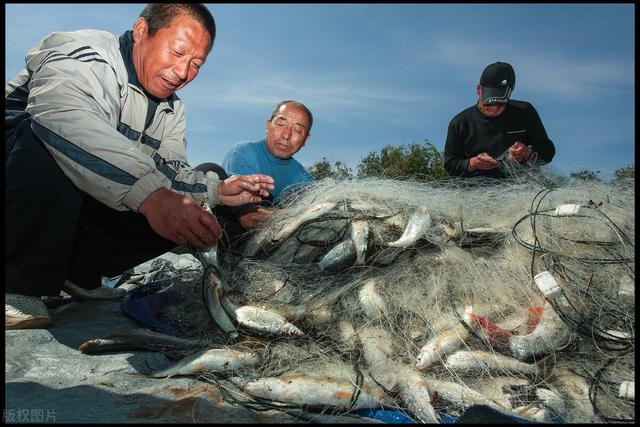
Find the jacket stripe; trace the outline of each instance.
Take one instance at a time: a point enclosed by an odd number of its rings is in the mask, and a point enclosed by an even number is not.
[[[92,48],[89,46],[83,46],[67,54],[62,53],[57,51],[48,55],[45,59],[42,64],[47,63],[53,62],[65,59],[73,59],[77,60],[81,62],[101,62],[107,64],[109,63],[101,58],[99,54],[93,50],[77,55],[76,54],[80,52]],[[80,59],[90,56],[94,56],[95,55],[96,57],[88,59],[82,60]]]
[[[164,158],[156,153],[153,157],[156,164],[156,168],[168,178],[172,182],[171,188],[179,191],[191,193],[207,193],[207,185],[199,183],[193,184],[188,184],[184,182],[179,181],[175,181],[175,179],[177,172],[168,165]]]
[[[143,134],[141,140],[142,143],[151,147],[156,150],[160,148],[161,141],[153,138],[145,134]]]
[[[132,129],[126,124],[122,122],[121,121],[118,125],[117,130],[123,135],[129,139],[134,141],[138,141],[140,137],[141,133]]]
[[[32,128],[34,132],[41,140],[80,165],[105,178],[120,184],[129,186],[133,186],[138,179],[134,176],[128,173],[108,162],[93,155],[67,140],[52,132],[48,129],[32,120]]]

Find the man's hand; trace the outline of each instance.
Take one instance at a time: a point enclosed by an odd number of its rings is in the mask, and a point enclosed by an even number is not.
[[[511,146],[508,151],[508,156],[510,160],[517,162],[525,161],[529,159],[533,151],[531,147],[527,146],[521,142],[518,141]]]
[[[221,182],[218,186],[217,192],[219,201],[225,205],[230,206],[238,206],[249,203],[258,203],[262,201],[262,197],[267,197],[270,193],[266,190],[272,190],[275,188],[273,184],[274,182],[273,178],[269,176],[260,174],[253,174],[251,175],[234,175]]]
[[[267,208],[262,206],[258,206],[256,210],[249,211],[242,214],[238,216],[239,221],[242,227],[246,229],[253,229],[261,225],[263,221],[274,213],[274,208]]]
[[[468,169],[472,172],[477,170],[484,171],[494,169],[497,165],[497,160],[491,157],[488,153],[484,152],[472,158],[469,161]]]
[[[153,230],[161,236],[178,244],[189,243],[199,250],[206,250],[215,244],[222,235],[222,230],[215,217],[201,208],[199,204],[190,198],[181,195],[164,188],[155,191],[145,199],[139,208],[139,212],[145,216]]]

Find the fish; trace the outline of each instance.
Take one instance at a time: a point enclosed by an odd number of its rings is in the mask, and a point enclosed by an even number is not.
[[[364,326],[357,331],[357,335],[360,342],[365,360],[370,367],[377,367],[381,366],[388,371],[387,361],[394,357],[393,341],[386,330],[381,328],[369,326]]]
[[[556,389],[560,392],[571,407],[571,422],[580,423],[591,423],[602,422],[596,414],[590,399],[590,385],[585,379],[566,368],[555,368],[549,380],[553,383]]]
[[[319,263],[319,266],[322,271],[335,272],[342,270],[354,264],[357,256],[355,244],[352,239],[349,238],[337,244],[323,257]]]
[[[408,366],[398,363],[392,369],[398,378],[397,383],[398,393],[402,401],[408,410],[422,423],[439,423],[440,419],[432,404],[432,394],[428,386],[427,379],[416,370]]]
[[[319,306],[311,308],[307,308],[300,317],[303,325],[307,325],[311,327],[318,328],[326,327],[332,322],[334,314],[332,309],[330,307],[322,305],[323,306]],[[293,319],[287,319],[291,321]]]
[[[205,303],[210,314],[217,325],[232,339],[238,338],[239,334],[229,315],[222,305],[224,298],[222,294],[222,274],[216,266],[210,266],[205,270],[204,277],[204,283],[203,288]]]
[[[337,323],[336,327],[329,331],[328,331],[330,336],[334,337],[334,340],[339,344],[341,349],[348,353],[354,353],[357,348],[356,340],[357,342],[357,334],[354,328],[352,323],[346,320],[341,320]]]
[[[508,408],[512,407],[511,399],[516,399],[520,396],[527,396],[530,392],[531,387],[531,382],[524,378],[492,376],[490,378],[474,383],[473,388],[495,402],[499,402],[500,405]]]
[[[468,313],[470,323],[473,329],[477,331],[477,335],[490,347],[504,348],[508,346],[509,340],[515,335],[510,331],[503,328],[499,325],[476,313],[475,312]]]
[[[218,266],[217,244],[206,250],[195,250],[196,256],[204,266]],[[201,205],[202,209],[212,215],[214,215],[210,207],[206,202],[202,202]]]
[[[548,409],[541,402],[536,402],[531,404],[517,407],[513,409],[513,413],[519,416],[529,420],[535,421],[539,423],[551,423],[551,416]]]
[[[210,314],[215,322],[231,339],[235,339],[239,335],[235,326],[221,305],[220,301],[223,297],[223,293],[228,289],[221,272],[219,268],[217,250],[217,244],[207,250],[195,252],[204,269],[203,280],[203,290],[205,303]],[[211,209],[206,202],[202,202],[201,207],[209,213],[213,214]]]
[[[536,401],[528,405],[520,406],[513,409],[513,413],[519,416],[541,423],[558,423],[559,418],[564,423],[569,421],[566,403],[560,395],[554,391],[542,387],[535,390]]]
[[[378,246],[385,246],[387,242],[387,237],[390,233],[397,234],[397,232],[405,229],[406,227],[407,219],[404,213],[400,212],[389,216],[388,216],[380,220],[370,223],[370,235],[368,241],[369,246],[377,245]]]
[[[426,382],[428,388],[436,398],[460,407],[466,407],[473,404],[485,405],[501,411],[510,409],[497,402],[496,402],[479,392],[465,385],[454,382],[439,380],[427,377]]]
[[[170,377],[178,375],[199,375],[205,370],[214,372],[229,373],[244,368],[256,366],[261,359],[255,352],[234,350],[225,347],[205,350],[186,357],[174,364],[166,368],[149,373],[148,376],[154,378],[161,378]]]
[[[205,346],[210,343],[204,340],[177,337],[154,331],[142,328],[132,330],[119,332],[100,338],[89,340],[80,345],[79,349],[82,353],[91,354],[128,350],[139,350],[162,351],[173,349]]]
[[[282,227],[272,238],[270,233],[264,230],[260,232],[253,234],[252,238],[246,243],[243,253],[243,257],[254,257],[261,250],[268,251],[276,244],[284,240],[293,234],[300,226],[308,221],[318,218],[336,207],[337,202],[322,202],[307,209],[297,216],[290,218],[286,225]]]
[[[377,319],[388,313],[387,305],[377,289],[377,282],[375,278],[371,278],[364,283],[358,292],[358,297],[362,310],[365,314],[365,315],[371,319]]]
[[[462,225],[460,221],[455,222],[452,224],[446,220],[442,220],[439,225],[445,231],[448,236],[450,240],[457,240],[461,238],[463,234]]]
[[[548,411],[549,420],[554,417],[559,417],[564,419],[567,415],[567,411],[566,404],[563,398],[557,393],[549,389],[540,387],[536,389],[535,394],[537,399],[540,400]]]
[[[406,247],[412,244],[422,237],[430,226],[431,224],[431,217],[429,212],[426,207],[418,207],[410,217],[404,230],[400,238],[395,241],[385,244],[390,247]]]
[[[363,384],[358,390],[351,381],[334,378],[320,378],[303,375],[288,375],[288,376],[260,378],[256,380],[249,380],[234,376],[230,380],[246,393],[254,397],[296,405],[305,408],[334,408],[345,411],[372,408],[379,408],[389,406],[384,400],[384,395],[381,390]]]
[[[535,329],[540,322],[544,309],[543,305],[529,306],[526,311],[519,312],[514,314],[503,321],[495,323],[496,325],[503,329],[510,331],[516,335],[528,335]]]
[[[470,333],[468,328],[472,326],[470,314],[473,310],[471,306],[467,306],[463,318],[464,324],[457,322],[453,328],[437,333],[423,345],[418,354],[415,366],[417,370],[423,372],[429,369],[445,355],[455,351],[463,344],[465,339],[469,337]]]
[[[350,230],[350,236],[352,241],[353,241],[356,253],[355,265],[363,265],[365,261],[365,257],[368,245],[369,225],[367,221],[354,219],[351,223]]]
[[[297,327],[280,314],[254,305],[246,305],[240,306],[233,303],[227,298],[223,298],[221,302],[224,308],[241,327],[257,333],[261,335],[272,336],[277,336],[281,335],[290,336],[304,336],[304,333]]]
[[[309,208],[299,215],[293,218],[290,218],[289,222],[273,237],[272,241],[280,241],[286,239],[296,231],[300,226],[308,221],[318,218],[336,207],[337,202],[323,202]]]
[[[544,376],[546,372],[547,366],[543,361],[535,364],[526,363],[511,357],[489,352],[475,350],[473,351],[460,350],[448,356],[444,365],[446,369],[464,375],[479,375],[486,372],[493,374],[499,373],[508,374],[516,374],[526,376]]]
[[[551,305],[547,301],[544,305],[544,310],[539,322],[533,331],[527,335],[513,335],[509,341],[509,347],[512,353],[518,360],[525,361],[529,361],[539,357],[543,357],[568,346],[573,340],[573,335],[565,323],[559,317],[555,312]]]

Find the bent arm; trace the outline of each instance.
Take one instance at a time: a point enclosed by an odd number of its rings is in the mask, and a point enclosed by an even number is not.
[[[539,160],[542,160],[547,163],[551,162],[555,155],[555,147],[553,142],[549,138],[541,120],[537,112],[532,105],[529,117],[531,133],[531,145],[534,152],[536,152]]]
[[[475,175],[477,174],[469,170],[469,158],[464,157],[463,147],[464,141],[458,129],[455,128],[455,127],[452,121],[448,126],[447,138],[445,143],[444,156],[444,166],[447,172],[451,176],[467,177]]]

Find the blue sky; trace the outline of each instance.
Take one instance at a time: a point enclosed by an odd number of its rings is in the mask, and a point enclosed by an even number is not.
[[[266,122],[277,101],[293,98],[306,104],[314,113],[314,125],[308,143],[295,157],[307,167],[325,157],[332,162],[340,160],[354,169],[364,156],[387,145],[422,143],[426,138],[443,151],[448,123],[454,115],[477,102],[475,89],[484,66],[497,60],[512,63],[516,73],[516,86],[512,98],[533,103],[557,149],[552,168],[563,175],[582,169],[599,170],[602,178],[609,179],[615,170],[634,163],[635,29],[635,4],[208,4],[216,20],[218,34],[212,51],[198,77],[178,93],[187,105],[188,160],[193,166],[206,161],[220,162],[235,141],[263,139]],[[145,4],[5,4],[5,82],[24,68],[24,54],[42,37],[51,32],[91,28],[106,30],[118,35],[131,28]]]

